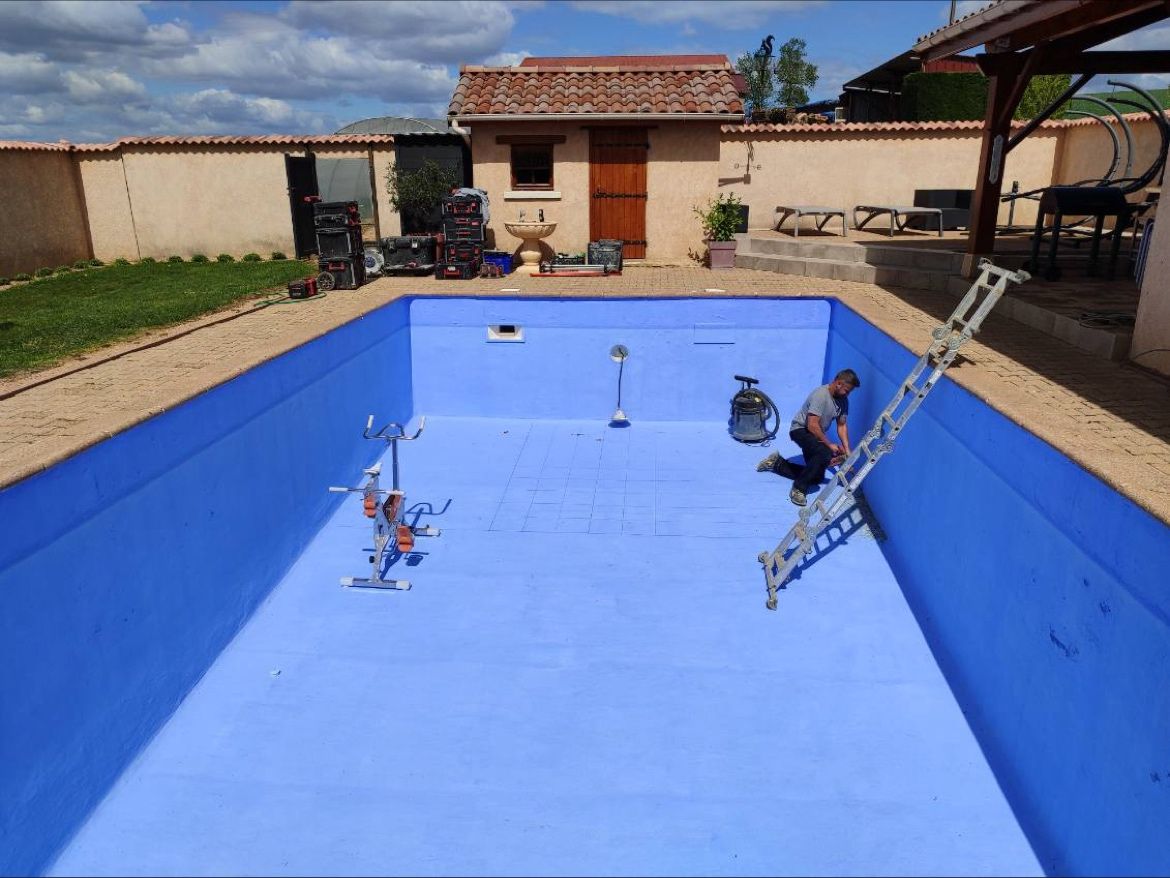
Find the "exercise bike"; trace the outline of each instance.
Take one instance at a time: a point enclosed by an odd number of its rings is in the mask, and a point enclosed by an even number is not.
[[[403,579],[390,579],[382,577],[383,563],[388,557],[387,566],[413,551],[416,537],[440,536],[439,528],[407,524],[405,519],[406,499],[399,482],[398,442],[418,439],[425,427],[425,416],[420,418],[419,427],[413,435],[406,435],[404,425],[392,422],[373,433],[374,416],[370,414],[363,435],[365,439],[382,440],[390,444],[392,460],[392,488],[388,490],[380,488],[381,461],[363,471],[368,480],[360,487],[330,487],[328,491],[336,493],[362,493],[364,515],[372,520],[374,552],[368,559],[372,566],[369,577],[341,577],[341,586],[402,590],[410,590],[411,582]]]

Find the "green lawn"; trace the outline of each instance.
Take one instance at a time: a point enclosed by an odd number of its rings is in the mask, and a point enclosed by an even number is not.
[[[146,330],[176,324],[257,295],[284,289],[289,280],[317,273],[310,264],[293,260],[220,263],[144,263],[98,267],[0,288],[0,376],[50,366],[67,357],[141,334]]]

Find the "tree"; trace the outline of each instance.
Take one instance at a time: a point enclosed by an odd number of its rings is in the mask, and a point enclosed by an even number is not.
[[[817,66],[807,61],[805,54],[806,44],[804,40],[793,37],[780,47],[778,60],[774,68],[777,82],[779,86],[779,102],[784,107],[796,107],[807,103],[809,99],[808,89],[814,87],[818,80]]]
[[[771,68],[773,36],[769,34],[754,53],[741,55],[736,62],[736,69],[745,78],[748,88],[748,102],[747,115],[766,109],[774,92]]]
[[[1014,115],[1015,119],[1030,119],[1040,114],[1071,85],[1071,74],[1034,75],[1029,82]],[[1056,109],[1051,118],[1062,118],[1068,103]]]
[[[766,109],[769,105],[775,89],[771,70],[766,66],[761,68],[753,54],[743,54],[736,61],[736,70],[745,77],[748,89],[747,99],[748,105],[746,114],[750,116],[753,112]]]

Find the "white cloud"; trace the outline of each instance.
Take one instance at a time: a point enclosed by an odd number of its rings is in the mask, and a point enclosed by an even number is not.
[[[35,53],[15,53],[0,52],[0,89],[10,96],[5,104],[12,101],[14,95],[40,94],[46,92],[60,91],[63,87],[60,68]]]
[[[499,2],[476,2],[472,0],[403,2],[399,0],[334,0],[324,3],[313,0],[294,0],[280,14],[280,18],[299,28],[328,34],[351,35],[358,31],[362,35],[360,43],[372,54],[393,56],[432,63],[454,63],[472,61],[500,52],[514,28],[514,16],[506,4]]]
[[[63,77],[69,96],[78,101],[87,102],[108,99],[144,98],[147,93],[143,84],[121,72],[113,70],[90,70],[86,71],[70,70],[64,73]]]
[[[1158,22],[1115,39],[1094,48],[1099,50],[1120,51],[1157,50],[1170,50],[1170,22]]]
[[[823,5],[823,0],[722,0],[718,2],[681,2],[669,3],[658,0],[577,0],[571,4],[577,10],[633,19],[642,23],[659,24],[690,24],[726,30],[752,29],[762,27],[773,17]]]
[[[144,61],[143,71],[160,78],[223,85],[243,93],[291,99],[353,96],[392,97],[403,102],[430,102],[451,96],[456,81],[446,67],[421,63],[410,59],[377,57],[364,45],[343,37],[292,39],[284,32],[221,35],[201,44],[185,57]]]
[[[185,28],[175,23],[151,25],[137,0],[105,0],[101,2],[85,2],[81,0],[16,0],[0,3],[0,49],[6,49],[41,52],[51,60],[77,61],[108,53],[120,47],[132,46],[143,54],[166,54],[184,46],[188,38]]]
[[[511,66],[517,66],[526,58],[532,56],[532,53],[525,50],[517,52],[503,52],[483,59],[481,63],[485,66],[496,66],[500,67]]]

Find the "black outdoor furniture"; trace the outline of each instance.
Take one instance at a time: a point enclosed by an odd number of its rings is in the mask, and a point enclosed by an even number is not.
[[[1035,228],[1032,236],[1031,257],[1024,269],[1036,273],[1040,268],[1040,249],[1046,236],[1048,240],[1047,263],[1041,271],[1046,280],[1058,280],[1062,270],[1055,264],[1062,232],[1071,237],[1071,230],[1064,225],[1072,218],[1079,218],[1078,226],[1093,221],[1086,275],[1096,275],[1100,245],[1106,218],[1115,218],[1106,273],[1107,280],[1114,277],[1122,236],[1122,230],[1128,226],[1134,207],[1126,199],[1122,188],[1113,186],[1056,186],[1045,189],[1041,194]],[[1053,216],[1051,226],[1046,226],[1045,218]]]
[[[967,229],[970,223],[970,208],[974,193],[973,189],[915,189],[913,204],[918,207],[939,208],[942,212],[942,222],[944,230]],[[911,217],[907,223],[908,227],[926,229],[930,217]]]

